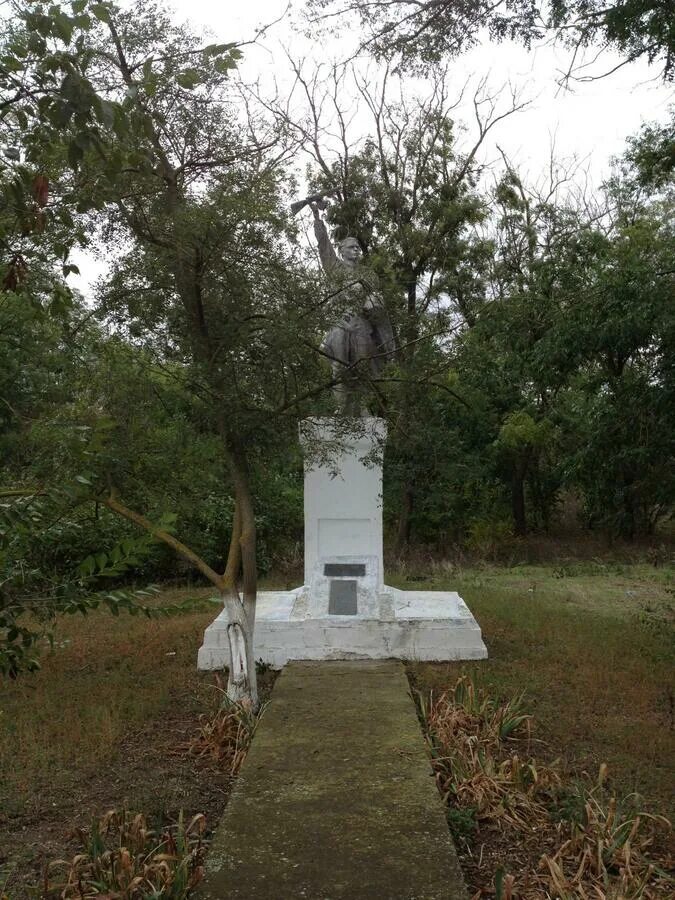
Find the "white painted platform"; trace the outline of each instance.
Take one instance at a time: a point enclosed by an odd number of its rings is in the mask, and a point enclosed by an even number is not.
[[[487,658],[487,651],[478,625],[464,601],[454,592],[403,591],[384,585],[381,458],[386,432],[385,422],[375,417],[356,420],[353,433],[345,432],[345,424],[336,419],[307,419],[300,427],[300,441],[305,452],[304,516],[305,520],[305,585],[293,591],[258,593],[254,637],[254,658],[276,668],[291,660],[399,659],[436,661]],[[202,671],[230,666],[226,617],[224,611],[206,630],[197,665]]]
[[[488,655],[478,624],[460,596],[452,592],[406,591],[386,587],[379,597],[385,618],[366,618],[362,616],[328,615],[317,617],[302,616],[308,607],[304,588],[283,592],[260,592],[258,598],[254,642],[255,659],[279,669],[290,660],[378,659],[392,658],[405,660],[436,661],[485,659]],[[203,645],[199,651],[198,666],[201,670],[221,669],[229,665],[229,649],[226,631],[227,623],[224,611],[206,630]]]

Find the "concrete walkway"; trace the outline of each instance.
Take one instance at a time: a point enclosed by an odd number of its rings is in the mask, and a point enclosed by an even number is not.
[[[197,893],[201,900],[300,900],[339,900],[465,900],[467,895],[431,771],[404,670],[400,662],[300,662],[288,664],[281,673],[207,857],[207,875]]]

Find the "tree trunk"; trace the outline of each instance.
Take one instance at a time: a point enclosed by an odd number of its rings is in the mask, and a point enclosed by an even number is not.
[[[412,513],[414,505],[414,493],[411,484],[406,484],[402,492],[401,507],[399,517],[397,534],[396,549],[397,554],[401,554],[408,545],[410,541],[411,531]]]
[[[235,504],[232,533],[224,578],[226,585],[223,598],[228,617],[228,637],[231,661],[228,681],[227,696],[232,702],[248,702],[255,709],[259,705],[253,643],[257,589],[256,536],[254,509],[250,489],[246,459],[242,449],[230,438],[223,434],[235,495]],[[238,580],[240,573],[242,582],[242,597],[239,593]]]
[[[513,471],[511,486],[512,512],[514,524],[514,529],[517,536],[524,536],[527,532],[527,523],[526,519],[524,490],[525,474],[524,470],[520,465],[516,464]]]
[[[636,519],[633,499],[630,482],[625,483],[623,497],[623,515],[620,528],[621,536],[631,542],[634,541],[636,532]]]
[[[399,363],[403,371],[410,371],[413,366],[416,347],[415,342],[419,336],[419,325],[417,309],[417,294],[418,278],[409,264],[402,274],[406,287],[406,317],[403,328],[403,346],[399,347],[398,356]],[[404,424],[400,432],[403,437],[400,448],[404,463],[404,470],[415,472],[417,462],[406,431],[407,427],[415,421],[415,406],[413,394],[414,390],[410,384],[404,384],[401,400],[401,412],[400,419]],[[412,484],[412,476],[408,474],[402,490],[395,549],[397,554],[402,553],[409,544],[411,535],[412,515],[414,504],[414,492]]]
[[[235,586],[227,590],[221,595],[228,618],[227,634],[230,652],[230,662],[227,689],[227,697],[230,702],[250,705],[253,710],[257,710],[259,703],[253,646],[253,629]]]

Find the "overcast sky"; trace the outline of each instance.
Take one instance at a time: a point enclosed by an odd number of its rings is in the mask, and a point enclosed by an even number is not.
[[[548,166],[552,141],[558,160],[578,159],[580,166],[577,178],[589,178],[592,184],[598,185],[608,172],[610,158],[623,152],[626,137],[637,132],[642,122],[663,119],[675,95],[659,81],[658,70],[640,62],[625,66],[612,75],[589,83],[576,84],[573,91],[560,89],[556,81],[569,59],[567,51],[549,46],[533,47],[530,51],[508,42],[497,44],[486,42],[463,55],[450,66],[450,82],[460,88],[470,76],[476,81],[486,76],[495,88],[508,81],[532,101],[528,109],[500,123],[485,146],[483,161],[498,160],[497,143],[522,173],[535,180]],[[347,59],[360,38],[354,20],[342,19],[340,36],[326,39],[304,34],[299,25],[303,0],[295,0],[289,10],[287,0],[175,0],[170,4],[180,22],[186,21],[195,32],[207,28],[218,42],[251,40],[259,26],[277,21],[256,46],[246,46],[240,69],[245,80],[261,80],[263,87],[274,79],[283,88],[293,81],[284,50],[295,58],[326,63]],[[83,276],[70,282],[85,292],[102,267],[87,255],[79,259]],[[606,54],[593,70],[599,72],[611,69],[620,59]],[[404,88],[423,93],[425,84],[410,79]],[[469,107],[452,113],[460,120],[470,117]],[[370,61],[369,76],[377,79],[377,67]]]
[[[542,45],[529,51],[511,43],[494,44],[486,41],[457,60],[451,67],[451,78],[461,85],[470,74],[478,78],[488,75],[495,86],[509,80],[533,100],[531,108],[503,123],[493,137],[511,158],[534,176],[548,164],[551,142],[555,138],[556,154],[561,157],[575,156],[587,160],[594,182],[600,180],[607,171],[609,158],[622,152],[627,136],[636,132],[643,121],[663,119],[674,92],[661,84],[657,69],[640,62],[625,66],[611,76],[593,82],[576,84],[573,92],[560,89],[555,80],[570,59],[567,51]],[[354,20],[342,19],[340,39],[313,41],[304,37],[293,22],[304,5],[301,0],[294,0],[292,12],[269,31],[262,43],[266,49],[247,48],[243,69],[247,76],[272,70],[283,81],[286,65],[279,45],[289,47],[295,56],[309,56],[320,60],[345,58],[359,37]],[[215,0],[174,0],[177,18],[189,20],[194,27],[207,26],[222,40],[240,40],[251,36],[258,25],[271,22],[282,16],[289,0],[254,0],[222,3]],[[608,70],[620,60],[606,54],[593,70],[599,72]]]

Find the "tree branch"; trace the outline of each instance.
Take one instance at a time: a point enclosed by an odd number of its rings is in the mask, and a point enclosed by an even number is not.
[[[225,580],[192,550],[180,541],[164,530],[156,526],[145,517],[124,505],[114,495],[114,491],[106,498],[101,498],[100,502],[119,515],[132,522],[172,548],[178,555],[196,568],[221,592],[226,588]]]

